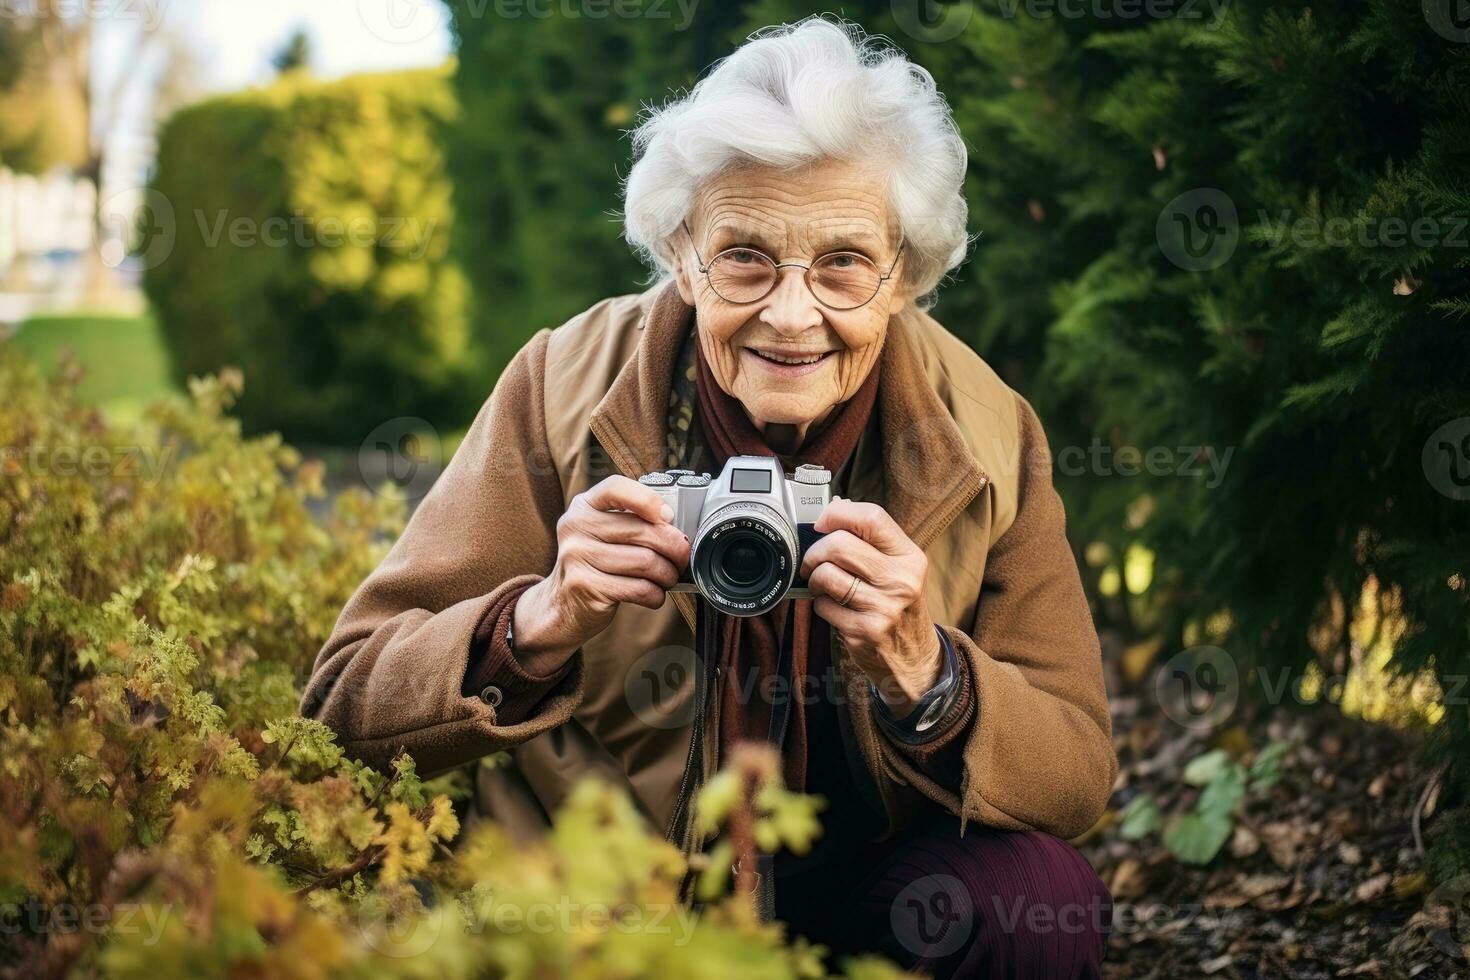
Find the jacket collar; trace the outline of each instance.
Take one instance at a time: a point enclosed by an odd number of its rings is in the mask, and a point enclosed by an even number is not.
[[[877,407],[878,423],[864,437],[857,446],[849,489],[852,499],[880,502],[916,544],[925,548],[975,497],[989,480],[967,448],[966,440],[940,398],[912,333],[917,325],[901,313],[891,318],[884,344]],[[589,420],[591,430],[620,472],[633,478],[663,468],[673,370],[683,339],[693,326],[694,309],[683,301],[674,281],[656,288],[640,326],[642,334],[634,355],[624,365]]]

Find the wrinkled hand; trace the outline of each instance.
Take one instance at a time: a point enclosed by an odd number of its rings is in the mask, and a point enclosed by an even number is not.
[[[518,652],[556,651],[570,653],[609,625],[619,605],[626,602],[657,610],[689,560],[690,542],[672,522],[673,512],[653,490],[619,474],[606,479],[573,498],[557,525],[557,557],[550,575],[521,594],[514,611],[513,628]]]
[[[833,498],[816,521],[813,528],[827,534],[805,554],[801,570],[814,594],[813,611],[832,626],[857,664],[871,680],[883,698],[898,715],[906,714],[937,681],[943,665],[941,645],[928,612],[925,594],[927,558],[883,508],[875,504]],[[860,581],[845,606],[840,604],[851,588],[855,575]]]

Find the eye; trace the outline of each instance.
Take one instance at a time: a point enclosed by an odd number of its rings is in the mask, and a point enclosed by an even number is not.
[[[856,259],[853,255],[845,253],[839,253],[832,256],[829,260],[829,265],[834,268],[841,269],[849,268],[856,264]]]
[[[728,258],[737,263],[744,264],[757,263],[761,260],[759,254],[749,249],[735,248],[726,253]]]

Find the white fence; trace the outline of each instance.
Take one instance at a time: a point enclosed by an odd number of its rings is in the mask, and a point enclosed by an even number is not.
[[[111,191],[104,199],[103,214],[97,214],[97,188],[91,180],[58,170],[44,175],[17,174],[0,166],[0,322],[14,322],[33,309],[71,306],[89,289],[96,289],[95,275],[99,257],[107,273],[116,273],[127,246],[143,196],[140,190]],[[126,273],[110,276],[112,287],[130,287]]]
[[[92,180],[58,172],[43,176],[19,174],[0,168],[0,274],[9,271],[17,258],[83,252],[93,247],[97,192]]]

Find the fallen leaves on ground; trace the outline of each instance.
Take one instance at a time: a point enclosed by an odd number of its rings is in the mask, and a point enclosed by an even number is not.
[[[1436,886],[1426,871],[1411,829],[1413,812],[1435,776],[1422,760],[1420,740],[1412,734],[1343,717],[1329,706],[1280,711],[1209,732],[1193,732],[1169,721],[1150,695],[1148,680],[1132,686],[1120,679],[1113,702],[1115,743],[1122,767],[1108,816],[1078,842],[1114,895],[1115,909],[1105,976],[1111,978],[1295,978],[1374,977],[1425,980],[1470,976],[1470,879]],[[1184,866],[1165,849],[1157,832],[1132,840],[1121,814],[1133,799],[1145,793],[1167,814],[1199,792],[1185,777],[1185,766],[1213,748],[1246,754],[1271,739],[1295,742],[1279,782],[1264,798],[1248,805],[1219,856],[1202,868]]]

